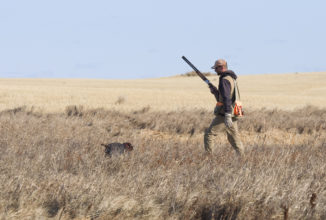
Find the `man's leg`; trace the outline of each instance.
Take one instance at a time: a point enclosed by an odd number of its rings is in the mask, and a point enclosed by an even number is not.
[[[224,124],[224,117],[219,115],[217,115],[213,120],[210,125],[205,131],[204,138],[204,145],[206,152],[212,153],[212,149],[211,146],[213,145],[214,139],[216,136],[218,131],[222,130],[220,129],[225,129]]]
[[[237,124],[237,120],[235,119],[233,119],[233,126],[230,128],[228,128],[226,129],[227,133],[227,137],[230,143],[237,153],[239,155],[243,155],[243,145],[241,141],[239,133]]]

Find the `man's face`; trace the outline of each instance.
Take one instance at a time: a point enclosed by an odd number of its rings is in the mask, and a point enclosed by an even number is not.
[[[213,68],[214,68],[215,72],[219,75],[224,72],[227,71],[227,64],[225,60],[221,59],[220,59],[216,61]]]
[[[224,72],[226,71],[226,69],[225,65],[221,64],[219,64],[215,66],[215,72],[219,75]]]

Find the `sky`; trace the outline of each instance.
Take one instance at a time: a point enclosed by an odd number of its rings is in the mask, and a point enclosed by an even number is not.
[[[110,79],[136,79],[164,77],[186,73],[193,70],[180,58],[185,55],[201,72],[213,72],[210,68],[216,59],[222,58],[227,60],[229,67],[239,75],[254,74],[326,71],[325,55],[326,51],[326,12],[326,0],[230,0],[226,1],[214,0],[101,0],[0,0],[0,78],[87,78]]]

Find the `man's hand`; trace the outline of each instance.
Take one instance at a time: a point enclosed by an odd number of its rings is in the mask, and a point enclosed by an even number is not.
[[[219,95],[217,94],[219,93],[217,88],[212,84],[209,84],[210,92],[215,95]]]
[[[230,113],[225,113],[225,117],[224,121],[227,128],[231,128],[233,126],[232,117]]]

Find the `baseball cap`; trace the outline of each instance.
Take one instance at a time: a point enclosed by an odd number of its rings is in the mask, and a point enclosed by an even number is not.
[[[216,59],[214,66],[213,66],[210,68],[214,69],[218,66],[226,66],[227,62],[225,60],[221,59],[217,60]]]

